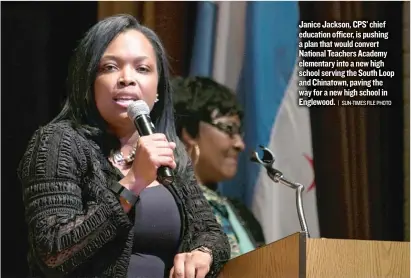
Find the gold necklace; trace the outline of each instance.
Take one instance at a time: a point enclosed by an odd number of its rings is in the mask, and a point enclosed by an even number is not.
[[[117,151],[112,150],[110,153],[110,157],[111,156],[114,163],[120,165],[126,165],[131,164],[134,160],[135,156],[136,148],[133,148],[133,149],[128,157],[125,158],[123,154],[120,150],[115,150]]]

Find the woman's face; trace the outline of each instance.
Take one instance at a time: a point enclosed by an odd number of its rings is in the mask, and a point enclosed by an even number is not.
[[[200,180],[204,183],[214,183],[233,178],[237,171],[238,157],[240,153],[246,147],[239,131],[241,124],[239,117],[237,116],[224,116],[214,119],[212,124],[204,122],[200,122],[199,127],[199,132],[196,141],[200,150],[200,155],[196,167],[196,172]]]
[[[94,84],[94,90],[96,106],[103,119],[107,122],[109,126],[115,130],[122,129],[131,129],[132,123],[127,115],[127,107],[132,101],[139,100],[144,100],[148,105],[151,110],[154,105],[157,95],[158,75],[155,52],[149,40],[141,33],[135,30],[129,30],[118,35],[108,46],[100,61],[96,78]]]

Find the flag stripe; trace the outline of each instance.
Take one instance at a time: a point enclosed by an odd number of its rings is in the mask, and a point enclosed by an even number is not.
[[[190,67],[190,75],[192,76],[196,75],[203,76],[211,76],[213,67],[214,51],[215,28],[216,22],[217,7],[216,3],[209,1],[205,1],[201,2],[198,2],[198,6],[196,24],[193,52]]]
[[[245,137],[247,147],[254,148],[261,144],[266,146],[269,142],[272,127],[294,67],[297,35],[297,20],[292,20],[298,18],[298,3],[294,2],[249,2],[247,6],[246,43],[246,50],[241,79],[238,90],[242,98],[243,105],[246,109],[245,129],[247,133]],[[250,165],[249,160],[245,159],[243,168],[247,173],[246,182],[245,201],[247,205],[251,206],[257,177],[261,169],[257,164]]]
[[[214,80],[227,86],[235,92],[237,88],[240,72],[242,67],[244,52],[245,24],[246,2],[236,2],[227,1],[223,2],[218,2],[218,10],[215,47],[214,55],[213,76]]]
[[[314,177],[314,173],[312,165],[306,157],[312,157],[312,150],[309,112],[307,108],[297,106],[297,90],[298,78],[297,74],[298,68],[296,64],[294,73],[290,81],[287,91],[278,111],[278,115],[271,133],[271,140],[267,147],[275,153],[277,159],[274,165],[275,168],[280,170],[288,180],[300,183],[304,185],[306,190],[303,194],[303,199],[305,212],[309,229],[312,237],[319,237],[319,228],[317,214],[316,198],[315,189],[308,190],[309,185],[313,182]],[[260,171],[254,195],[252,210],[263,225],[264,232],[268,241],[272,242],[300,230],[300,227],[296,210],[296,199],[295,191],[281,184],[276,184],[268,177],[264,171]]]

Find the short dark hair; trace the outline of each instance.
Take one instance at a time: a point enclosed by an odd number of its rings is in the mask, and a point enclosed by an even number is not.
[[[176,127],[177,135],[181,137],[182,128],[185,128],[190,135],[195,138],[198,134],[198,130],[200,121],[209,122],[213,120],[211,116],[214,111],[218,111],[217,116],[225,116],[238,115],[241,121],[243,116],[243,111],[232,90],[208,77],[196,76],[184,78],[180,76],[172,78],[172,83],[174,105],[176,122]]]
[[[175,131],[172,96],[171,91],[169,68],[166,52],[159,38],[154,31],[140,24],[133,16],[125,14],[121,14],[109,17],[100,21],[91,27],[79,43],[70,62],[67,83],[67,99],[61,111],[53,121],[65,120],[68,119],[81,131],[89,135],[101,137],[110,137],[108,145],[104,149],[105,153],[108,148],[116,148],[120,143],[107,132],[108,128],[107,124],[103,119],[98,111],[96,106],[93,86],[97,73],[100,60],[106,49],[113,39],[125,31],[133,29],[142,33],[150,42],[156,54],[158,74],[159,78],[157,91],[159,100],[154,106],[150,115],[157,131],[165,134],[169,140],[178,143],[178,138]],[[177,148],[176,159],[180,158],[180,163],[177,163],[178,167],[178,171],[185,168],[187,161],[184,149]]]

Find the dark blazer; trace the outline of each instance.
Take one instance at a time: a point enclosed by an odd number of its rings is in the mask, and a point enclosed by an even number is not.
[[[29,235],[29,252],[28,259],[32,277],[126,277],[133,241],[133,224],[123,209],[114,193],[107,189],[121,178],[103,154],[98,144],[86,136],[81,135],[69,122],[64,121],[57,123],[49,124],[37,130],[31,139],[18,169],[18,174],[23,186],[23,196]],[[189,180],[177,179],[175,183],[167,187],[175,198],[182,217],[182,233],[179,252],[187,252],[204,245],[212,250],[214,259],[208,277],[215,277],[223,265],[230,257],[230,247],[226,236],[217,222],[194,177],[192,166],[187,167]]]

